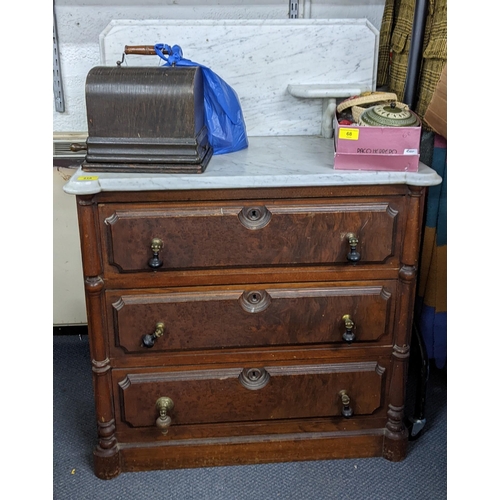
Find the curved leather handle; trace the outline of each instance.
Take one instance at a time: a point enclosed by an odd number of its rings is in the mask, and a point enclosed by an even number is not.
[[[126,45],[124,48],[124,54],[129,55],[150,55],[152,56],[157,55],[154,45],[142,45],[132,46]],[[163,49],[162,52],[164,54],[169,55],[167,50]]]
[[[125,59],[125,55],[135,55],[152,56],[157,55],[154,45],[149,45],[131,46],[125,45],[121,60],[116,62],[117,66],[121,66]],[[162,50],[162,54],[169,55],[167,50]]]

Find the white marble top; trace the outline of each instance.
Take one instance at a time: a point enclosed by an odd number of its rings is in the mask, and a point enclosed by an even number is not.
[[[137,191],[247,188],[360,185],[403,184],[419,186],[431,186],[441,183],[441,178],[434,170],[420,162],[419,172],[345,171],[334,170],[334,159],[333,140],[312,136],[286,136],[270,137],[249,137],[249,148],[238,152],[212,157],[204,173],[200,174],[151,174],[84,172],[80,167],[64,187],[66,193],[76,195],[94,194],[105,191]]]

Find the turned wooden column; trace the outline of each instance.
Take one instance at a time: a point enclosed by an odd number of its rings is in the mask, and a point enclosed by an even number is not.
[[[417,268],[423,215],[423,203],[426,188],[409,186],[408,199],[408,213],[404,235],[401,264],[399,272],[400,294],[395,317],[395,339],[391,361],[392,373],[388,397],[388,419],[386,424],[383,451],[383,456],[392,461],[402,460],[406,455],[408,432],[404,423],[405,392],[409,359],[414,306],[416,287]]]
[[[88,324],[88,333],[92,366],[94,395],[98,434],[98,443],[94,451],[94,460],[96,475],[103,479],[109,479],[118,475],[121,471],[118,449],[115,434],[115,425],[112,392],[111,369],[107,344],[105,338],[105,326],[102,312],[104,307],[103,302],[104,283],[102,277],[101,249],[97,236],[97,206],[92,196],[77,196],[77,206],[82,256]]]

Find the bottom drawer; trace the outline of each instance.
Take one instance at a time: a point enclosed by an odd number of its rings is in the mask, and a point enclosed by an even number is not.
[[[181,371],[151,369],[135,370],[117,369],[113,371],[115,395],[119,403],[120,415],[116,417],[117,429],[158,427],[174,435],[176,426],[225,422],[243,422],[285,419],[352,416],[373,414],[383,403],[385,368],[376,361],[365,362],[305,365],[286,365],[251,368],[227,367]]]

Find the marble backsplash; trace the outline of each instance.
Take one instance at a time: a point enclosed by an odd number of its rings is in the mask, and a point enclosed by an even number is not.
[[[157,43],[180,45],[186,58],[209,67],[230,84],[239,96],[249,136],[282,135],[315,135],[321,132],[322,98],[300,98],[292,96],[288,90],[288,85],[341,85],[361,91],[373,90],[376,83],[378,32],[367,20],[284,19],[283,20],[250,20],[130,21],[122,20],[112,21],[100,36],[101,64],[112,65],[121,59],[125,45],[153,45]],[[129,66],[144,65],[158,65],[163,62],[156,56],[129,56],[123,62]]]
[[[367,20],[351,19],[334,20],[316,19],[286,20],[201,20],[150,21],[116,20],[111,22],[100,36],[101,65],[114,65],[121,60],[125,45],[152,45],[160,43],[181,45],[185,58],[210,67],[235,89],[240,99],[249,136],[286,135],[320,135],[323,103],[319,97],[306,98],[294,96],[287,90],[289,86],[305,85],[330,86],[338,90],[338,96],[346,97],[344,88],[350,93],[375,89],[379,33]],[[130,66],[162,64],[161,59],[156,56],[128,56],[123,63]],[[325,91],[325,98],[332,93]]]

